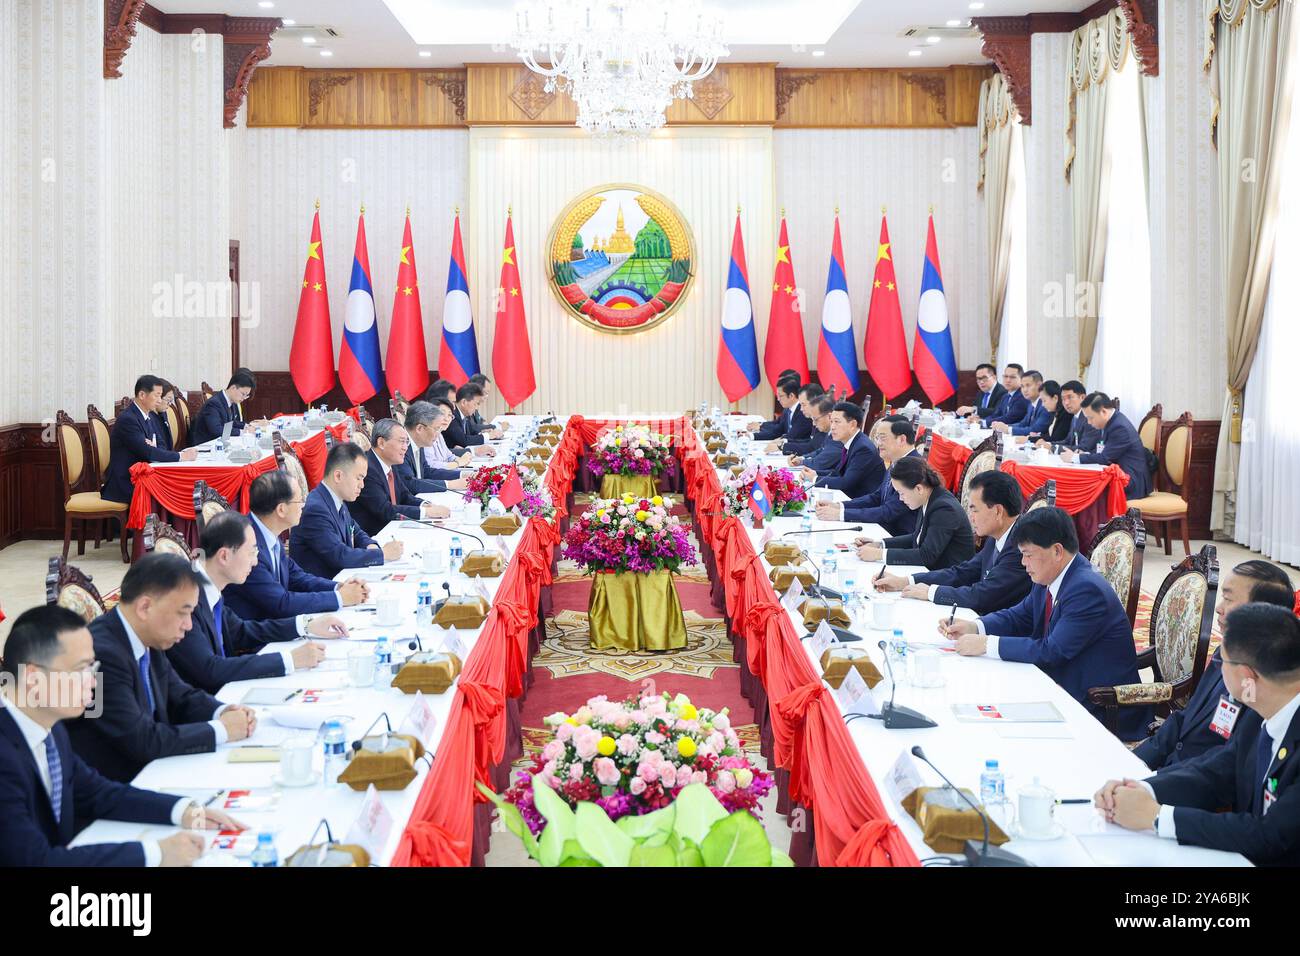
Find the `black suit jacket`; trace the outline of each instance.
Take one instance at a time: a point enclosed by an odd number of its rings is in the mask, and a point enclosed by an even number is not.
[[[1217,650],[1208,662],[1198,685],[1185,706],[1169,715],[1157,731],[1135,748],[1134,753],[1153,770],[1167,769],[1196,758],[1227,743],[1225,739],[1210,728],[1221,697],[1228,692],[1222,677],[1222,662]],[[1241,732],[1252,722],[1259,722],[1259,714],[1242,704],[1232,736]]]
[[[50,793],[46,790],[33,754],[7,706],[0,708],[0,866],[143,866],[146,860],[140,842],[98,844],[68,849],[67,844],[89,823],[102,819],[162,825],[170,824],[172,811],[179,798],[132,787],[106,779],[83,761],[73,750],[67,731],[58,723],[51,730],[62,769],[62,796],[59,819],[55,820]]]
[[[1266,771],[1261,773],[1257,756],[1262,720],[1236,729],[1227,744],[1147,779],[1160,804],[1174,806],[1174,822],[1179,843],[1241,853],[1256,865],[1300,866],[1300,757],[1295,753],[1300,745],[1300,714],[1294,717]],[[1276,780],[1275,800],[1266,814],[1261,815],[1260,804],[1265,780]]]
[[[102,700],[102,714],[97,718],[83,717],[69,723],[68,730],[75,750],[91,766],[110,779],[128,783],[152,760],[175,755],[212,752],[216,747],[215,732],[209,724],[221,704],[209,694],[193,687],[178,676],[164,653],[150,651],[150,675],[155,705],[150,711],[145,688],[118,609],[97,617],[90,625],[95,654],[101,666],[97,694]]]
[[[940,488],[933,492],[924,514],[918,518],[918,528],[914,532],[885,539],[886,564],[919,565],[935,570],[952,567],[970,559],[975,554],[973,530],[957,498],[946,489]]]
[[[349,509],[355,520],[368,535],[376,535],[388,522],[408,518],[418,520],[421,516],[421,501],[411,492],[401,474],[394,467],[393,472],[397,504],[393,504],[390,498],[388,483],[382,465],[373,450],[366,453],[368,468],[361,493]]]
[[[244,426],[238,407],[230,404],[223,392],[217,392],[208,399],[195,417],[190,433],[190,445],[197,445],[221,436],[227,422],[232,423],[231,435],[239,435]]]
[[[1126,499],[1134,500],[1148,496],[1151,491],[1151,473],[1148,465],[1145,448],[1136,429],[1124,414],[1116,410],[1100,435],[1100,443],[1103,447],[1103,451],[1081,454],[1079,458],[1080,463],[1117,464],[1131,479],[1125,489]]]
[[[817,479],[815,486],[841,490],[851,499],[864,495],[878,488],[886,473],[885,466],[874,443],[864,434],[859,431],[848,448],[848,453],[828,474]]]
[[[257,654],[257,650],[269,642],[297,640],[295,618],[266,621],[244,621],[222,601],[222,646],[219,652],[214,615],[202,587],[198,603],[192,616],[192,628],[181,641],[165,652],[178,675],[188,683],[212,694],[229,682],[284,676],[285,669],[282,657],[277,654]]]
[[[1072,433],[1073,419],[1065,409],[1063,405],[1058,405],[1058,409],[1052,416],[1047,427],[1039,432],[1038,436],[1050,443],[1066,445]]]
[[[130,467],[139,462],[175,462],[180,460],[180,454],[165,447],[156,424],[156,418],[151,412],[147,421],[133,401],[117,417],[110,432],[110,461],[101,495],[107,500],[130,503],[134,489],[130,476]],[[155,445],[148,444],[150,439],[154,439]]]
[[[998,381],[989,393],[981,393],[975,405],[976,413],[982,418],[988,417],[993,414],[998,407],[1006,393],[1005,387]]]
[[[789,432],[793,417],[797,409],[797,405],[782,411],[780,415],[773,419],[763,422],[755,434],[756,439],[770,441],[782,437],[790,437]]]
[[[1101,432],[1089,424],[1082,409],[1071,419],[1066,438],[1063,443],[1068,447],[1081,452],[1093,452],[1101,436]]]
[[[808,456],[822,447],[829,438],[829,433],[812,428],[808,437],[801,439],[787,438],[782,447],[783,454]]]
[[[421,477],[416,478],[416,456],[424,453],[412,441],[408,446],[404,460],[395,467],[411,492],[416,494],[447,491],[446,481],[459,478],[459,471],[436,468],[430,465],[422,458],[419,463]]]
[[[165,413],[154,412],[153,416],[155,420],[155,430],[159,437],[159,445],[169,450],[173,450],[174,446],[174,441],[166,418]]]
[[[453,417],[444,434],[444,438],[449,448],[477,446],[485,443],[486,439],[483,434],[473,432],[467,423],[466,417],[462,413],[457,405],[452,403]]]
[[[332,578],[345,568],[359,568],[385,564],[382,550],[370,547],[372,541],[351,515],[351,509],[345,504],[340,514],[324,481],[308,494],[300,523],[290,531],[290,550],[297,564],[307,573],[322,578]]]
[[[996,540],[991,536],[986,539],[981,549],[974,557],[945,569],[915,575],[916,584],[938,585],[934,598],[935,605],[949,606],[953,604],[973,609],[980,615],[1014,606],[1027,596],[1033,583],[1021,563],[1016,529],[1013,525],[1003,549],[998,552]]]
[[[891,536],[912,534],[916,527],[918,512],[908,508],[893,487],[891,475],[887,473],[882,480],[878,489],[869,494],[854,498],[844,504],[843,520],[848,522],[873,523],[878,524]],[[905,457],[919,455],[915,449]]]

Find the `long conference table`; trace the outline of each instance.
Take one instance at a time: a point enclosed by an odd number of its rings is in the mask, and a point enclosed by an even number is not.
[[[725,605],[746,694],[754,703],[765,752],[781,786],[781,809],[811,817],[791,852],[800,862],[827,865],[911,865],[934,854],[889,788],[898,755],[917,743],[959,785],[976,791],[985,758],[1000,760],[1010,798],[1036,777],[1063,798],[1088,797],[1109,776],[1146,776],[1145,767],[1076,702],[1034,666],[940,654],[944,687],[924,690],[900,679],[895,702],[921,710],[940,724],[928,730],[891,731],[869,718],[844,723],[844,705],[823,681],[798,615],[780,605],[761,554],[762,532],[720,515],[718,498],[728,473],[715,468],[694,428],[682,418],[628,416],[677,435],[688,500],[719,601]],[[481,579],[493,608],[480,628],[458,632],[467,652],[461,674],[445,693],[425,696],[435,719],[415,780],[402,790],[378,793],[391,822],[371,858],[378,865],[467,865],[481,862],[490,840],[491,808],[474,793],[475,780],[502,789],[521,750],[518,711],[531,681],[530,659],[538,644],[544,595],[579,462],[585,449],[614,419],[590,420],[570,417],[541,477],[558,509],[553,522],[532,518],[506,540],[510,561],[501,577]],[[230,810],[251,829],[228,849],[215,834],[203,865],[245,865],[259,831],[273,831],[281,861],[309,841],[324,818],[337,841],[344,842],[367,796],[343,785],[277,786],[278,763],[229,763],[229,752],[245,743],[272,747],[313,732],[279,725],[270,708],[259,707],[259,726],[249,741],[223,745],[214,753],[160,759],[145,767],[133,783],[222,805],[229,792],[248,789],[270,801],[254,810]],[[238,703],[252,687],[320,690],[320,718],[345,717],[348,742],[359,738],[385,712],[397,729],[416,700],[397,690],[349,687],[346,655],[385,633],[395,640],[394,661],[410,653],[417,587],[427,580],[437,596],[448,573],[427,573],[413,554],[450,546],[449,532],[395,521],[376,540],[403,540],[404,560],[359,572],[371,582],[372,603],[339,612],[352,630],[349,639],[326,642],[327,659],[320,667],[282,678],[227,684],[216,697]],[[1012,840],[1006,848],[1042,865],[1246,865],[1239,855],[1198,849],[1107,826],[1090,806],[1057,808],[1068,834],[1054,841]],[[1062,724],[994,728],[953,720],[952,703],[1051,701],[1065,718]],[[922,602],[898,601],[895,620],[909,642],[939,644],[937,607]],[[172,829],[99,821],[78,835],[75,844],[160,838]],[[851,574],[862,583],[877,569],[842,551],[839,570],[822,578],[831,587]],[[368,609],[385,596],[400,600],[402,627],[376,627]],[[883,674],[887,672],[867,612],[852,627]],[[425,650],[436,649],[445,634],[426,627],[419,633]],[[799,518],[771,520],[774,534],[799,529]],[[855,531],[809,538],[813,555],[826,538],[848,541]],[[446,527],[483,536],[478,525],[451,520]],[[877,704],[888,697],[888,679],[871,692]],[[312,769],[323,772],[323,753],[317,740]],[[923,764],[918,771],[928,785],[940,782]],[[427,496],[454,507],[459,494]],[[738,430],[748,419],[731,415],[725,427]],[[531,420],[504,416],[517,429]],[[467,551],[476,543],[462,535]]]

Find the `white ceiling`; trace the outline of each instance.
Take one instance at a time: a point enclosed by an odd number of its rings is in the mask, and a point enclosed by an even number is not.
[[[1089,6],[1092,0],[984,0],[983,9],[971,11],[969,0],[705,0],[726,18],[732,62],[776,62],[779,66],[801,68],[930,66],[985,62],[979,38],[963,28],[970,16],[1016,16],[1034,12],[1077,12]],[[222,13],[235,16],[276,16],[297,21],[275,35],[267,64],[315,67],[405,67],[458,66],[467,62],[505,62],[515,59],[507,42],[513,29],[516,0],[276,0],[268,10],[257,0],[151,0],[163,13]],[[936,44],[902,34],[911,27],[944,27],[949,20],[961,20],[960,35],[946,35]],[[332,39],[319,28],[331,27],[340,35]],[[303,34],[314,35],[316,44],[302,43]],[[414,37],[439,41],[418,44]],[[329,50],[333,56],[321,57],[320,50]]]

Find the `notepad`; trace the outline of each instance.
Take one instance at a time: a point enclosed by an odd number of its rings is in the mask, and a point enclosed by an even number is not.
[[[1064,722],[1064,718],[1054,704],[1049,701],[1040,702],[952,704],[952,710],[957,720],[965,722],[988,723],[1037,722]]]
[[[279,748],[272,746],[263,746],[249,745],[232,749],[227,752],[227,759],[229,763],[278,763],[280,758]]]

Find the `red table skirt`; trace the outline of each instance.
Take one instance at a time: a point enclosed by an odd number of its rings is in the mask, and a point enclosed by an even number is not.
[[[962,470],[971,453],[971,448],[940,435],[936,432],[932,439],[928,459],[929,464],[940,476],[948,489],[956,493]]]

